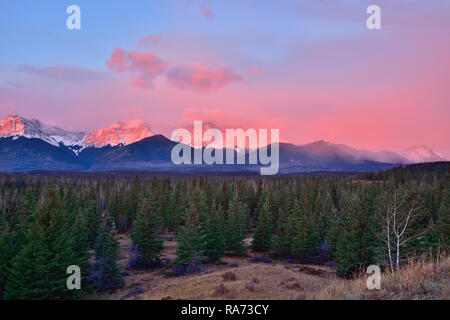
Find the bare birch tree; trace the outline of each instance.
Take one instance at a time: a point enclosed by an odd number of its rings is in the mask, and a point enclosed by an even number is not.
[[[402,249],[409,241],[423,234],[424,233],[412,234],[409,230],[414,221],[418,216],[420,212],[419,202],[416,194],[412,194],[394,189],[394,190],[385,192],[384,196],[383,207],[380,213],[381,232],[378,236],[384,244],[387,252],[390,267],[392,272],[398,270],[405,254]]]

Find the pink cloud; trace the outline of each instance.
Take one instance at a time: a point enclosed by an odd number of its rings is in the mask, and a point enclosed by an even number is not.
[[[159,42],[161,38],[159,37],[161,36],[154,35],[150,35],[148,36],[143,38],[139,40],[138,45],[141,48],[148,46],[150,44],[155,44]]]
[[[120,48],[115,48],[110,58],[107,62],[107,65],[111,71],[112,70],[119,72],[125,72],[127,68],[125,67],[127,53],[126,52],[126,51]]]
[[[202,5],[202,12],[204,16],[208,19],[212,19],[213,17],[213,12],[208,8],[204,5]]]
[[[132,82],[135,87],[152,87],[152,80],[157,76],[165,72],[168,66],[167,62],[161,59],[151,52],[139,52],[133,51],[127,52],[124,50],[119,48],[114,50],[110,58],[107,62],[108,69],[119,72],[128,72],[133,75]]]
[[[145,88],[152,87],[152,84],[151,79],[146,78],[140,75],[138,75],[133,77],[132,77],[131,81],[133,86],[138,87]]]
[[[165,71],[167,67],[167,63],[152,53],[148,52],[137,52],[133,51],[128,53],[128,59],[130,64],[129,66],[129,70],[143,73],[145,75],[156,75],[161,73]]]
[[[167,75],[168,82],[174,87],[181,89],[187,89],[205,92],[208,92],[225,86],[234,81],[241,81],[243,80],[241,76],[234,73],[229,69],[221,67],[214,67],[210,68],[200,63],[196,63],[189,65],[182,65],[174,67]]]

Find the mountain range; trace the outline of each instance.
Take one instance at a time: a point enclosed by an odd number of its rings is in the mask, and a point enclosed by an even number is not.
[[[57,127],[45,125],[36,119],[29,120],[14,114],[0,120],[0,171],[7,172],[41,170],[91,171],[130,170],[174,171],[259,171],[259,165],[189,165],[175,166],[171,160],[171,150],[177,143],[159,134],[155,134],[146,123],[140,120],[132,120],[120,121],[106,128],[84,132],[67,131]],[[288,143],[279,143],[280,157],[280,173],[289,173],[319,171],[375,171],[389,169],[395,166],[412,163],[446,161],[442,156],[425,146],[411,147],[400,154],[389,151],[375,152],[355,149],[345,145],[322,141],[319,141],[300,146]]]

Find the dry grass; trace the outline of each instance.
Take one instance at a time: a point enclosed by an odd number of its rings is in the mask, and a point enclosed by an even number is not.
[[[450,296],[450,257],[442,256],[433,261],[412,261],[395,273],[388,271],[381,276],[381,290],[368,290],[366,284],[367,278],[363,277],[353,280],[337,279],[319,292],[315,297],[317,299],[356,299],[360,300],[365,299],[394,300],[412,300],[416,299],[425,300],[449,300]]]
[[[181,299],[200,300],[204,299],[281,300],[305,299],[449,299],[450,283],[450,258],[443,257],[433,262],[425,262],[411,263],[395,274],[389,273],[382,274],[381,290],[368,290],[366,284],[367,276],[352,280],[340,279],[335,274],[335,270],[329,267],[309,266],[276,262],[268,264],[262,263],[251,263],[249,257],[225,257],[220,264],[205,266],[209,273],[189,275],[180,277],[169,277],[165,274],[171,270],[171,264],[166,264],[164,268],[153,271],[129,271],[129,276],[125,277],[125,287],[111,294],[97,296],[98,299],[138,299],[142,300]],[[173,241],[166,241],[164,255],[166,259],[173,261],[177,243]],[[127,258],[126,249],[129,245],[129,239],[121,236],[122,257],[121,263],[125,265]],[[223,274],[230,272],[235,274],[237,280],[224,282]],[[239,267],[230,267],[234,263],[238,263]]]
[[[218,271],[206,274],[185,276],[177,278],[162,279],[154,289],[138,297],[140,299],[161,299],[161,297],[169,296],[175,299],[232,299],[255,300],[276,299],[285,300],[297,299],[299,296],[298,290],[293,290],[280,284],[284,279],[297,278],[304,289],[312,292],[318,290],[327,280],[323,278],[316,279],[317,277],[305,274],[300,274],[294,271],[287,269],[281,264],[268,265],[264,264],[242,264],[237,268],[233,268],[233,272],[236,274],[237,280],[233,281],[228,281],[224,284],[229,291],[222,295],[215,294],[215,290],[223,281],[223,271]],[[259,280],[259,283],[252,283],[255,278]],[[248,284],[252,284],[252,290],[249,290]]]

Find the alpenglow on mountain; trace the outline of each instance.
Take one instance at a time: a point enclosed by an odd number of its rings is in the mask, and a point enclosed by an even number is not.
[[[226,172],[258,172],[261,165],[174,165],[171,160],[171,151],[177,143],[159,134],[155,134],[146,123],[140,120],[123,120],[105,128],[86,132],[75,132],[44,124],[36,119],[29,120],[19,116],[9,115],[0,121],[0,172],[31,171],[40,170],[89,171],[133,170],[193,172],[211,171]],[[386,170],[396,166],[417,162],[446,161],[436,153],[424,146],[411,148],[401,155],[390,151],[375,152],[355,149],[345,145],[322,141],[318,141],[301,146],[288,143],[279,143],[280,173],[292,173],[322,171],[335,171],[360,172]],[[252,151],[246,151],[247,160]]]
[[[411,162],[413,163],[432,162],[447,161],[443,156],[436,152],[425,146],[421,145],[422,146],[414,146],[407,149],[402,152],[402,155],[406,158]]]
[[[28,120],[22,117],[15,115],[9,115],[5,118],[0,120],[0,137],[14,137],[37,138],[55,146],[63,145],[69,147],[73,146],[88,147],[95,147],[116,146],[120,144],[127,145],[136,142],[153,135],[148,125],[141,120],[122,120],[106,128],[95,130],[88,132],[75,132],[64,130],[54,126],[48,126],[43,124],[37,119]]]

